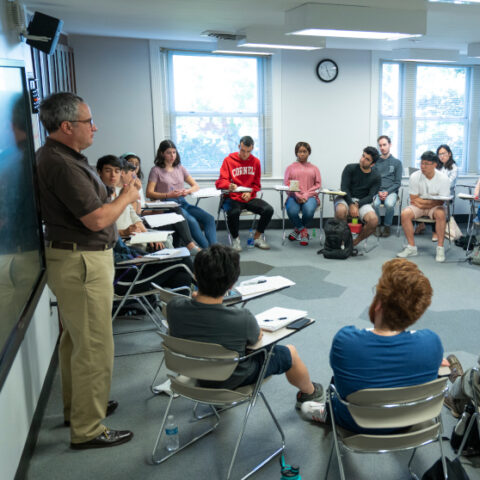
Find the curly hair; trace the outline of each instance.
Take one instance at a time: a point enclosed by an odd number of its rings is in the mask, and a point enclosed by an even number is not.
[[[428,279],[420,270],[416,264],[406,259],[396,258],[384,263],[382,267],[382,274],[376,287],[376,294],[372,306],[380,302],[382,307],[383,316],[382,321],[389,328],[393,330],[403,330],[416,322],[423,314],[431,303],[431,299],[433,294],[433,290]],[[371,308],[370,317],[372,318],[373,313]]]

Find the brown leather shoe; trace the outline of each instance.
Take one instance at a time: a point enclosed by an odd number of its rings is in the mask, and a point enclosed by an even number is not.
[[[119,404],[117,401],[113,400],[109,400],[107,405],[106,412],[106,416],[109,416],[114,413]],[[70,425],[70,421],[68,420],[64,420],[64,426],[69,427]]]
[[[104,432],[98,436],[86,442],[78,443],[71,443],[69,448],[80,450],[80,449],[101,448],[111,447],[115,446],[120,445],[129,441],[133,438],[133,432],[126,430],[112,430],[105,428]]]
[[[391,235],[390,226],[384,226],[383,228],[382,235],[380,235],[384,238],[387,238]]]
[[[447,356],[447,361],[449,362],[450,366],[451,374],[449,375],[449,379],[451,383],[454,383],[457,377],[462,376],[464,372],[461,364],[457,357],[455,355],[451,354],[452,355]]]

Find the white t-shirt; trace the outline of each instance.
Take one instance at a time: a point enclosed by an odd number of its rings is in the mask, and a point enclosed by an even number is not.
[[[141,219],[136,213],[131,204],[129,204],[124,210],[121,214],[116,221],[116,225],[118,230],[125,230],[131,225],[141,221]],[[121,187],[115,187],[116,196],[118,196],[121,190]]]
[[[437,196],[450,197],[450,180],[446,175],[436,170],[434,176],[429,180],[426,176],[422,174],[421,170],[418,170],[411,175],[409,179],[409,193],[412,195],[417,195],[421,198],[424,198],[432,196]]]

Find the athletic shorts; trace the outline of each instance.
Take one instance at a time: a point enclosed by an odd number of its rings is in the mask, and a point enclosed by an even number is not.
[[[359,208],[359,216],[361,221],[363,221],[364,216],[370,212],[376,213],[375,212],[371,204],[365,204]],[[346,201],[341,197],[336,197],[334,204],[336,211],[337,205],[342,204],[346,206],[348,212],[349,208],[349,207]]]
[[[444,208],[444,206],[442,205],[438,205],[430,209],[422,209],[414,205],[409,205],[405,208],[408,208],[412,210],[414,214],[414,218],[416,219],[423,216],[427,216],[431,219],[435,218],[433,216],[436,209],[440,208]]]

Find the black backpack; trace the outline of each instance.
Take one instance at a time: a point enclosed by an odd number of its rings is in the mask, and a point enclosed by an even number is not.
[[[457,453],[466,432],[466,428],[470,421],[470,417],[475,411],[475,406],[471,403],[465,406],[464,414],[457,423],[453,430],[450,442],[455,453]],[[463,451],[461,454],[466,457],[480,455],[480,439],[477,421],[475,420],[469,434],[464,446]],[[463,430],[461,434],[456,433],[457,426],[463,423],[461,430]]]
[[[328,259],[345,259],[352,255],[354,250],[353,247],[353,238],[347,223],[345,221],[334,218],[327,220],[324,228],[325,234],[325,240],[324,249],[317,251],[318,254],[323,253],[324,257]]]

